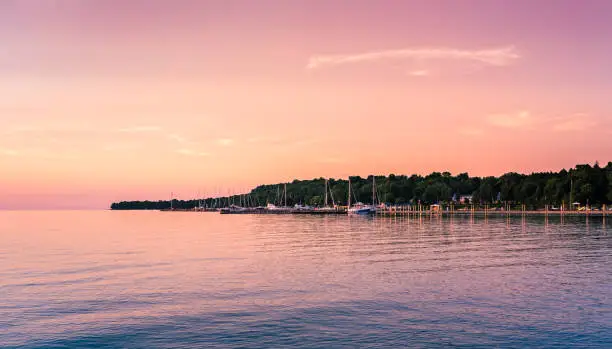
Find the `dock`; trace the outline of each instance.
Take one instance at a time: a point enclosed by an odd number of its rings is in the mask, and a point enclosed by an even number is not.
[[[436,216],[447,216],[451,215],[462,216],[519,216],[523,215],[530,216],[606,216],[612,215],[612,210],[608,209],[592,210],[567,210],[551,209],[547,207],[537,210],[528,210],[524,204],[517,207],[494,208],[490,208],[486,206],[472,206],[468,208],[464,208],[456,209],[451,205],[444,207],[437,205],[433,207],[422,206],[382,206],[377,208],[376,212],[376,216],[405,216],[409,217],[429,215]],[[261,207],[235,207],[196,209],[163,209],[159,211],[182,212],[218,212],[221,214],[248,214],[271,215],[347,215],[347,208],[342,206],[335,208],[308,208],[278,207],[273,208]]]
[[[292,208],[277,208],[273,209],[263,208],[245,208],[235,209],[227,208],[223,208],[218,211],[222,214],[269,214],[273,215],[284,214],[311,215],[336,215],[347,214],[347,211],[343,209],[307,209],[302,208],[298,209]]]
[[[437,205],[432,205],[435,209],[429,208],[425,206],[390,206],[378,208],[377,215],[386,216],[408,216],[431,215],[445,215],[504,216],[528,215],[535,216],[605,216],[612,215],[612,211],[605,207],[599,210],[590,209],[580,210],[572,210],[552,209],[546,205],[543,209],[533,210],[528,210],[525,205],[519,205],[515,207],[508,206],[501,208],[500,207],[490,208],[486,205],[477,207],[476,205],[466,208],[456,209],[452,204],[445,207]]]

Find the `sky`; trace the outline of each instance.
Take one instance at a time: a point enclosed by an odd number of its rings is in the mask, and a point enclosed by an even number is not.
[[[0,1],[0,209],[66,209],[107,208],[112,201],[150,199],[189,198],[245,192],[259,184],[323,177],[343,178],[349,175],[390,174],[426,174],[436,170],[483,176],[509,172],[556,171],[579,163],[610,162],[612,153],[612,44],[612,1],[444,0],[241,0],[131,0],[58,0],[54,1],[8,0]]]

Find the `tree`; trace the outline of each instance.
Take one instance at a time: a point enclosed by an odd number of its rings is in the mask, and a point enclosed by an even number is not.
[[[466,172],[454,176],[449,172],[434,172],[424,177],[414,174],[410,176],[393,174],[388,176],[350,177],[355,201],[370,202],[372,198],[372,179],[376,178],[377,188],[377,196],[381,201],[398,204],[421,202],[425,204],[449,202],[453,195],[473,195],[473,202],[491,203],[497,201],[498,193],[501,201],[529,204],[533,206],[548,204],[559,204],[563,201],[569,202],[571,196],[576,201],[598,205],[612,203],[612,161],[605,166],[578,165],[569,171],[564,169],[556,173],[551,172],[535,173],[527,175],[510,172],[498,177],[470,177]],[[203,203],[209,207],[227,206],[231,203],[254,205],[270,203],[281,204],[278,193],[283,194],[283,183],[260,185],[245,195],[204,199]],[[294,180],[287,184],[287,203],[291,205],[298,203],[320,206],[324,204],[325,188],[325,178],[317,178],[310,180]],[[111,204],[111,210],[137,209],[170,209],[170,201],[125,201]],[[328,182],[329,186],[329,203],[333,199],[337,204],[346,205],[348,196],[348,181],[330,178]],[[199,204],[199,200],[174,200],[172,206],[178,209],[191,209]]]

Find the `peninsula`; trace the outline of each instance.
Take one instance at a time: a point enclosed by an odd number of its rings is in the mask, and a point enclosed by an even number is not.
[[[363,178],[358,176],[350,177],[355,201],[369,202],[372,196],[372,178],[377,184],[375,191],[380,202],[389,205],[430,205],[434,204],[451,205],[486,205],[490,207],[507,207],[511,205],[519,205],[528,210],[537,210],[545,207],[554,210],[570,210],[591,207],[599,209],[612,206],[612,162],[608,162],[606,166],[583,164],[567,170],[522,174],[511,172],[498,177],[472,177],[465,173],[454,175],[448,172],[434,172],[426,176],[416,175],[391,175]],[[249,207],[264,206],[268,204],[274,204],[286,206],[305,205],[320,207],[326,204],[325,199],[338,205],[347,205],[348,180],[316,178],[311,180],[295,180],[289,183],[261,185],[246,193],[221,197],[195,198],[191,200],[126,201],[114,203],[109,207],[113,210],[166,210],[170,209],[191,210],[199,207],[216,209],[233,205]]]

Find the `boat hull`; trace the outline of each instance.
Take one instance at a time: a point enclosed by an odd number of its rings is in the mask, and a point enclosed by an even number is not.
[[[356,208],[350,209],[348,210],[348,214],[353,215],[368,215],[375,214],[376,212],[375,208],[371,207],[364,207],[362,208]]]

